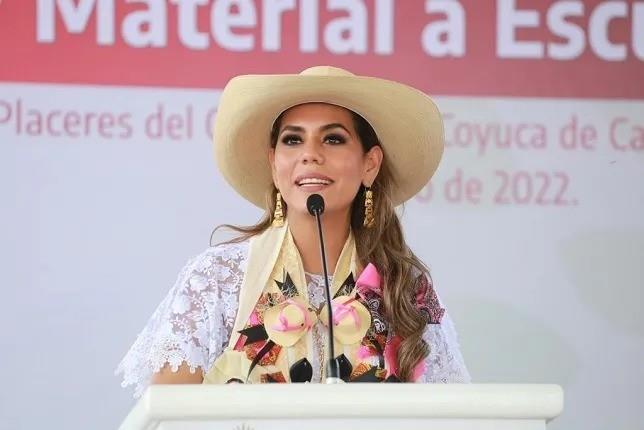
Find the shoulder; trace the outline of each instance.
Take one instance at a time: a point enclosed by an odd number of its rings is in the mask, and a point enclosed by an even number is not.
[[[220,243],[209,247],[199,254],[192,259],[199,262],[209,262],[213,263],[216,262],[237,261],[246,259],[248,251],[249,240],[245,240],[240,242],[230,242]]]
[[[248,251],[248,241],[237,243],[223,243],[208,247],[200,253],[188,259],[180,271],[173,289],[170,294],[181,298],[179,306],[182,308],[186,306],[188,302],[193,303],[197,300],[202,301],[205,307],[210,307],[223,295],[235,292],[241,284],[245,270]]]
[[[240,273],[244,272],[248,254],[248,250],[249,240],[235,243],[223,243],[211,246],[188,260],[182,271],[183,275],[189,277],[196,275],[206,276],[220,281],[225,279],[235,272]]]

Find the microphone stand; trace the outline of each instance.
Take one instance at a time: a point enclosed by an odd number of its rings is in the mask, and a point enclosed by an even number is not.
[[[317,224],[321,255],[322,265],[325,285],[326,297],[326,301],[328,313],[328,333],[329,337],[328,341],[329,359],[327,366],[327,371],[326,384],[331,384],[344,383],[339,374],[339,366],[335,358],[333,328],[333,313],[330,288],[328,278],[328,274],[325,249],[321,221],[321,215],[324,210],[324,199],[318,194],[312,194],[307,200],[307,207],[310,213],[315,216]]]

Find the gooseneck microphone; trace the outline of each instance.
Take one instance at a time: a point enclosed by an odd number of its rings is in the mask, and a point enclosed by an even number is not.
[[[327,373],[326,384],[332,384],[345,382],[340,377],[338,364],[335,358],[333,328],[333,313],[327,267],[321,220],[321,215],[324,211],[325,207],[323,197],[318,194],[312,194],[307,199],[307,208],[310,214],[315,216],[317,222],[323,272],[325,285],[326,297],[326,301],[328,312],[328,342],[329,360],[327,366]]]

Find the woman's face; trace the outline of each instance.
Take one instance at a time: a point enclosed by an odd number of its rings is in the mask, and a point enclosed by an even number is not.
[[[276,147],[270,151],[269,157],[274,181],[288,207],[288,214],[293,211],[307,213],[306,202],[309,195],[316,193],[322,195],[325,201],[325,213],[348,212],[361,184],[371,186],[378,172],[382,159],[382,152],[380,146],[375,146],[365,153],[354,126],[351,112],[345,108],[323,103],[308,103],[292,107],[283,114],[278,133]]]

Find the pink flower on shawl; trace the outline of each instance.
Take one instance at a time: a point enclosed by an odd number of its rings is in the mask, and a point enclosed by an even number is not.
[[[392,374],[396,376],[398,371],[397,366],[398,362],[397,357],[401,342],[401,338],[396,335],[391,338],[385,345],[384,354],[385,366],[387,370],[387,378]],[[416,381],[424,374],[426,369],[425,360],[421,359],[416,365],[413,370],[411,380]]]
[[[361,345],[358,350],[357,353],[357,357],[358,359],[363,361],[371,357],[376,355],[376,354],[372,349],[365,345]]]
[[[357,290],[361,297],[365,297],[372,293],[382,297],[381,282],[381,278],[375,266],[371,263],[369,263],[362,272],[358,278],[356,282],[356,286]]]
[[[262,322],[256,309],[254,309],[249,318],[249,325],[253,326],[262,324]]]

